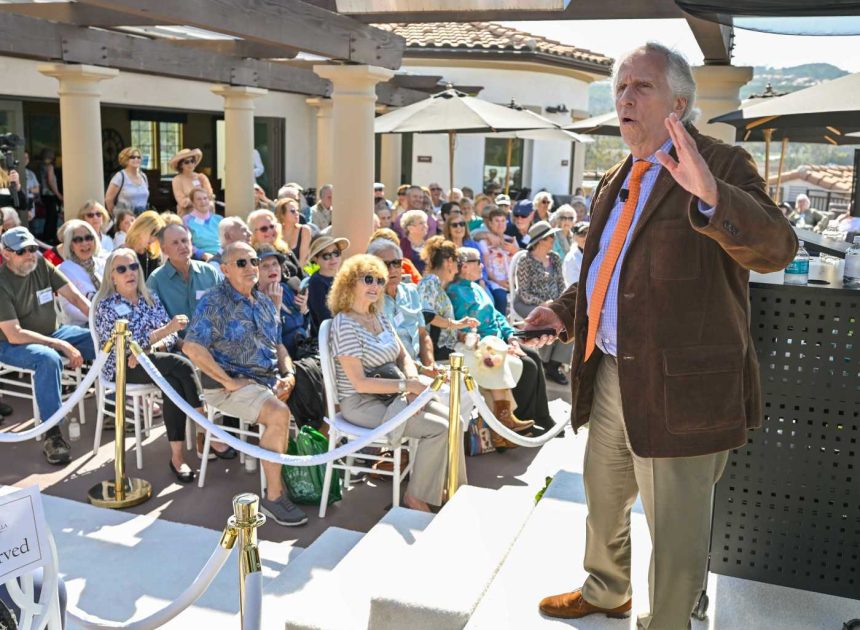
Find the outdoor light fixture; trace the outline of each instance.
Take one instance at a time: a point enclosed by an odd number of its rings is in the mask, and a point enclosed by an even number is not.
[[[545,107],[546,113],[555,114],[564,114],[569,112],[569,110],[564,103],[554,106],[549,106]]]

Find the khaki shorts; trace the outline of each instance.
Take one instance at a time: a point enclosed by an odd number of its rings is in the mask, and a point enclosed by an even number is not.
[[[270,399],[278,400],[271,389],[258,383],[251,383],[237,390],[230,392],[223,388],[215,389],[205,389],[203,397],[204,401],[226,415],[240,418],[252,424],[257,423],[262,409],[266,402]]]

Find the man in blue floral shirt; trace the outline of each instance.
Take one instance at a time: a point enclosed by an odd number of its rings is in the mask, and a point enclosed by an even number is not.
[[[223,251],[221,267],[225,280],[206,293],[199,302],[181,350],[203,371],[204,400],[225,414],[237,416],[264,424],[265,430],[259,446],[280,453],[285,452],[291,412],[285,402],[293,392],[296,383],[294,367],[281,340],[280,324],[273,302],[255,287],[259,278],[259,258],[251,246],[241,241],[230,245]],[[278,523],[287,526],[304,525],[307,521],[307,516],[287,499],[281,478],[281,465],[269,462],[262,462],[267,484],[266,495],[261,502],[261,510]]]

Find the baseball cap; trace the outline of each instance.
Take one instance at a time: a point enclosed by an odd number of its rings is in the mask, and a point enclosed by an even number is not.
[[[531,200],[521,200],[517,202],[512,211],[513,216],[518,217],[526,217],[534,212],[534,206]]]
[[[375,183],[374,184],[374,190],[384,190],[385,188],[384,184],[382,183],[377,182]]]
[[[37,241],[26,227],[20,226],[6,231],[2,236],[2,245],[7,248],[14,251],[19,251],[23,248],[32,245],[39,246]]]
[[[509,196],[505,194],[500,194],[495,197],[495,205],[499,206],[504,205],[511,206],[511,200]]]

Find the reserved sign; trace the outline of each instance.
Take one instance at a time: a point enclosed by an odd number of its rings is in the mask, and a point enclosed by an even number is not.
[[[45,520],[41,495],[37,486],[32,486],[26,489],[4,488],[0,489],[0,584],[28,573],[49,562],[50,554],[47,524]]]

